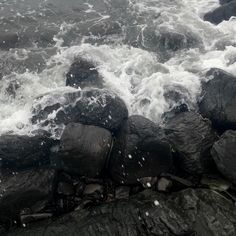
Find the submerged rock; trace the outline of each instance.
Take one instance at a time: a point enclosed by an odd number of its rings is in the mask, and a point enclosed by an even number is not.
[[[17,33],[9,32],[1,32],[0,35],[0,49],[6,50],[10,50],[9,49],[17,47],[17,44],[19,40],[18,34]]]
[[[31,235],[38,236],[53,236],[66,235],[70,236],[79,234],[81,236],[94,235],[98,236],[111,235],[134,236],[159,235],[168,235],[172,236],[177,235],[225,235],[234,236],[236,233],[236,225],[235,221],[236,215],[236,209],[234,203],[214,191],[201,189],[188,189],[177,193],[167,194],[156,193],[149,190],[134,196],[127,200],[122,200],[110,203],[92,207],[78,211],[73,212],[58,219],[53,221],[49,220],[36,224],[32,224],[25,228],[16,230],[9,233],[8,236],[14,236],[12,235],[23,236]]]
[[[204,20],[208,21],[214,24],[218,24],[225,20],[229,20],[232,16],[236,16],[236,1],[227,1],[227,5],[226,3],[212,11],[207,13],[204,17]],[[225,0],[224,2],[226,2]]]
[[[236,131],[231,130],[227,130],[214,145],[212,149],[212,155],[219,170],[225,177],[236,183],[236,162],[235,158],[236,150]]]
[[[183,170],[191,174],[201,174],[210,170],[214,163],[212,158],[210,154],[210,150],[217,138],[216,134],[212,129],[210,121],[201,117],[201,115],[191,111],[177,114],[168,120],[165,125],[165,132],[168,139],[172,144],[176,152],[176,156],[177,158],[176,162],[179,167]]]
[[[78,123],[69,123],[66,127],[62,135],[60,142],[60,146],[59,150],[55,155],[56,163],[58,168],[63,170],[80,176],[93,177],[99,176],[104,168],[106,163],[106,159],[110,151],[112,143],[112,137],[110,132],[106,129],[94,126],[89,126]]]
[[[236,77],[220,69],[214,68],[209,70],[205,75],[211,79],[207,83],[203,84],[202,99],[199,105],[200,112],[203,116],[208,118],[212,121],[214,126],[219,130],[232,129],[236,129]]]
[[[141,116],[131,116],[122,125],[122,127],[119,132],[113,148],[112,154],[110,158],[109,165],[109,169],[110,173],[114,180],[120,183],[131,184],[137,183],[139,179],[143,177],[147,177],[158,176],[160,173],[168,171],[172,165],[172,159],[170,147],[168,143],[162,140],[162,133],[157,125],[156,125],[151,121]]]
[[[96,68],[92,63],[82,59],[77,59],[71,66],[68,73],[66,75],[66,86],[69,86],[77,88],[92,87],[102,88],[103,86],[103,81]]]
[[[146,50],[156,52],[162,61],[165,61],[169,59],[177,52],[184,49],[188,48],[195,48],[201,44],[201,39],[190,31],[182,29],[180,30],[174,29],[176,30],[170,30],[172,29],[161,27],[163,28],[158,28],[152,25],[148,25],[144,27],[142,26],[135,26],[127,27],[126,31],[126,35],[125,42],[131,44],[132,46],[142,48]]]
[[[89,90],[70,92],[50,94],[43,96],[37,99],[33,108],[33,112],[32,123],[39,123],[43,126],[50,124],[67,124],[73,122],[78,122],[89,125],[93,125],[102,127],[107,129],[113,131],[117,130],[125,118],[126,119],[128,116],[128,111],[125,104],[123,100],[116,95],[106,90],[93,89],[89,89]]]
[[[53,188],[53,183],[54,175],[55,171],[49,168],[43,168],[39,169],[34,169],[12,174],[1,176],[0,192],[0,224],[3,224],[7,226],[13,221],[17,221],[18,223],[21,211],[27,209],[31,212],[36,212],[42,208],[51,200]]]
[[[4,135],[0,136],[0,170],[3,172],[20,171],[28,168],[41,166],[46,165],[50,163],[50,148],[58,142],[50,138],[47,132],[39,132],[34,135],[36,136],[16,135]]]

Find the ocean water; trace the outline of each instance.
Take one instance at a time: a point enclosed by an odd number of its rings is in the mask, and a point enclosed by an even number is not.
[[[0,57],[0,134],[6,133],[29,134],[34,130],[39,128],[38,124],[31,124],[32,109],[37,103],[37,98],[45,94],[50,94],[55,101],[61,98],[53,95],[75,90],[65,86],[66,76],[70,66],[77,56],[92,61],[104,79],[106,88],[118,94],[125,102],[129,110],[129,114],[140,114],[159,124],[162,124],[162,115],[177,105],[185,102],[192,109],[197,109],[197,103],[200,98],[201,88],[201,83],[207,79],[203,75],[209,68],[218,67],[236,75],[236,18],[233,17],[229,20],[216,25],[203,21],[203,17],[205,13],[219,6],[218,0],[91,0],[87,1],[77,0],[0,0],[0,34],[11,35],[17,34],[18,40],[17,45],[13,48],[1,42]]]

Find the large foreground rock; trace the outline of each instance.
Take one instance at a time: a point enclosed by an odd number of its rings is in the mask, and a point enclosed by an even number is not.
[[[196,190],[188,189],[183,191],[169,195],[157,193],[150,191],[146,191],[138,195],[134,196],[129,200],[120,200],[120,201],[93,207],[89,209],[85,210],[76,211],[61,218],[54,221],[47,221],[8,233],[7,236],[26,236],[30,235],[39,236],[70,236],[74,235],[87,236],[108,236],[112,235],[133,236],[162,235],[174,236],[178,235],[201,236],[205,235],[220,236],[234,236],[236,233],[236,212],[234,203],[214,191],[200,189]]]
[[[103,86],[103,81],[97,70],[93,64],[92,63],[82,59],[77,59],[71,66],[67,74],[66,75],[66,85],[69,86],[77,88],[92,87],[102,88]]]
[[[35,169],[25,171],[17,173],[1,176],[0,192],[0,224],[4,224],[7,225],[14,221],[19,221],[20,212],[27,209],[32,213],[38,210],[40,210],[50,201],[52,196],[54,175],[55,171],[51,169],[47,168],[42,168],[37,170]]]
[[[19,135],[4,135],[0,136],[0,171],[5,172],[18,171],[34,167],[46,165],[50,163],[50,150],[52,146],[57,142],[50,138],[47,132],[40,132],[33,136]]]
[[[109,130],[113,131],[117,130],[125,118],[126,119],[128,116],[128,111],[125,104],[123,100],[116,95],[106,90],[94,89],[89,89],[89,90],[69,92],[59,92],[52,94],[48,94],[37,99],[33,108],[33,112],[32,123],[40,123],[41,125],[56,124],[67,124],[72,122],[98,126],[103,127]]]
[[[110,151],[112,144],[112,136],[110,132],[106,129],[94,126],[89,126],[78,123],[69,123],[66,127],[62,135],[60,142],[60,147],[58,153],[55,153],[55,157],[59,163],[60,163],[58,167],[69,173],[73,173],[80,176],[93,177],[99,176],[105,167],[106,159]]]
[[[173,117],[168,120],[165,125],[165,132],[168,139],[172,144],[174,148],[177,153],[177,163],[181,169],[191,174],[201,174],[210,170],[213,165],[213,160],[211,156],[210,151],[217,137],[211,126],[211,122],[207,119],[202,118],[202,116],[194,112],[190,111],[188,112],[184,112],[177,114]]]
[[[124,122],[115,142],[109,164],[109,170],[111,175],[113,179],[121,183],[132,184],[137,183],[141,177],[147,177],[158,176],[160,173],[168,171],[172,165],[172,157],[170,147],[168,143],[162,140],[162,133],[157,125],[156,125],[151,121],[141,116],[130,116],[128,120]]]
[[[236,16],[236,1],[227,1],[229,2],[224,1],[224,3],[222,0],[223,5],[208,13],[204,15],[204,20],[208,21],[214,24],[218,24],[224,20],[229,20],[232,16]]]
[[[228,131],[227,131],[221,136],[220,140],[215,143],[212,149],[212,155],[219,170],[226,178],[228,178],[235,183],[236,183],[236,157],[235,159],[236,153],[236,131],[230,130]]]
[[[199,105],[199,108],[202,115],[210,119],[215,127],[220,130],[229,129],[236,129],[236,77],[224,71],[219,69],[213,68],[208,71],[206,75],[208,77],[211,79],[207,83],[203,84],[202,99]]]

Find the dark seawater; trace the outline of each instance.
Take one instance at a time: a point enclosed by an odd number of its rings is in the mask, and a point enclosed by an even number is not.
[[[29,133],[38,127],[30,122],[32,115],[32,106],[37,105],[36,98],[44,94],[59,94],[73,89],[65,86],[65,75],[73,61],[77,56],[93,61],[105,81],[105,87],[115,92],[126,102],[130,114],[141,114],[160,124],[162,114],[179,104],[185,103],[194,109],[201,91],[201,81],[205,79],[203,75],[204,71],[212,67],[218,67],[236,75],[236,26],[234,17],[216,26],[208,22],[203,21],[203,14],[219,6],[218,0],[93,0],[84,1],[79,0],[0,0],[0,133],[13,132],[22,134]],[[56,95],[52,99],[60,99]]]

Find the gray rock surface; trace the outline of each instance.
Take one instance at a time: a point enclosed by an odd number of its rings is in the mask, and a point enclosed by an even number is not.
[[[87,236],[100,236],[116,235],[129,236],[165,235],[172,236],[180,235],[199,236],[207,235],[218,236],[234,236],[236,233],[236,214],[235,205],[230,201],[216,192],[209,190],[198,189],[198,190],[189,189],[169,195],[157,193],[148,190],[136,196],[134,196],[129,200],[122,200],[115,202],[93,207],[89,209],[85,210],[76,211],[62,217],[54,221],[46,221],[33,225],[28,226],[24,229],[20,229],[6,234],[8,236],[27,236],[31,235],[38,236],[62,236],[66,235],[70,236],[74,235]]]
[[[231,130],[227,130],[214,145],[211,152],[217,166],[220,172],[227,178],[236,183],[236,162],[235,158],[236,152],[236,131]]]

